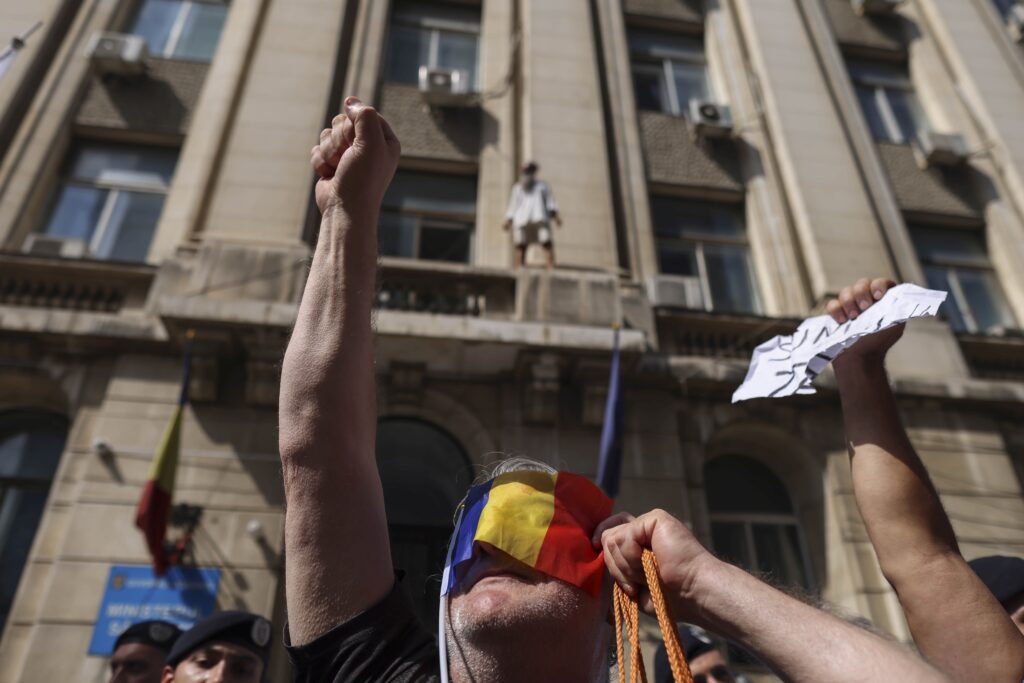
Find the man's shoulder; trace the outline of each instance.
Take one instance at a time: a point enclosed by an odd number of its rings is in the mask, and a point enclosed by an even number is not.
[[[439,679],[438,653],[435,638],[418,621],[400,584],[396,582],[390,593],[374,606],[302,647],[286,646],[294,668],[296,681],[344,683],[436,683]]]

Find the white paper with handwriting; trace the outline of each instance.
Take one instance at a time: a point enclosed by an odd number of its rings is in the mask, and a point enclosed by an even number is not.
[[[754,350],[749,370],[743,383],[733,394],[732,403],[759,397],[782,397],[797,394],[815,394],[812,382],[836,357],[862,337],[914,318],[935,315],[947,296],[947,292],[925,289],[913,284],[901,284],[887,291],[883,298],[853,320],[838,325],[829,315],[815,316],[804,321],[792,335],[776,337],[760,345]]]

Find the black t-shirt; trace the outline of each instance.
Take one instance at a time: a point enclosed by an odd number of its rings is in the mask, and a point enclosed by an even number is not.
[[[301,647],[285,646],[293,665],[293,680],[302,683],[438,683],[440,679],[436,640],[418,621],[398,581],[384,599],[363,613],[336,627],[314,641]]]

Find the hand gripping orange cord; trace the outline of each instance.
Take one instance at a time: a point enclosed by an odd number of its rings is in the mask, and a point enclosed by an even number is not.
[[[660,581],[656,557],[651,550],[645,549],[642,555],[642,562],[649,590],[666,647],[669,663],[675,683],[693,683],[693,679],[680,643],[675,621],[666,604]],[[613,609],[616,632],[616,652],[618,665],[619,683],[626,683],[624,660],[623,625],[625,626],[630,643],[630,683],[647,682],[646,674],[640,654],[639,623],[639,609],[637,601],[629,597],[616,582],[613,589]]]

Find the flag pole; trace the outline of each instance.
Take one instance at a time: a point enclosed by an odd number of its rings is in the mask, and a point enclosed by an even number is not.
[[[621,474],[623,428],[623,415],[621,399],[620,356],[620,324],[617,320],[612,326],[613,331],[612,354],[608,388],[601,439],[597,483],[610,498],[614,499],[618,494]]]

